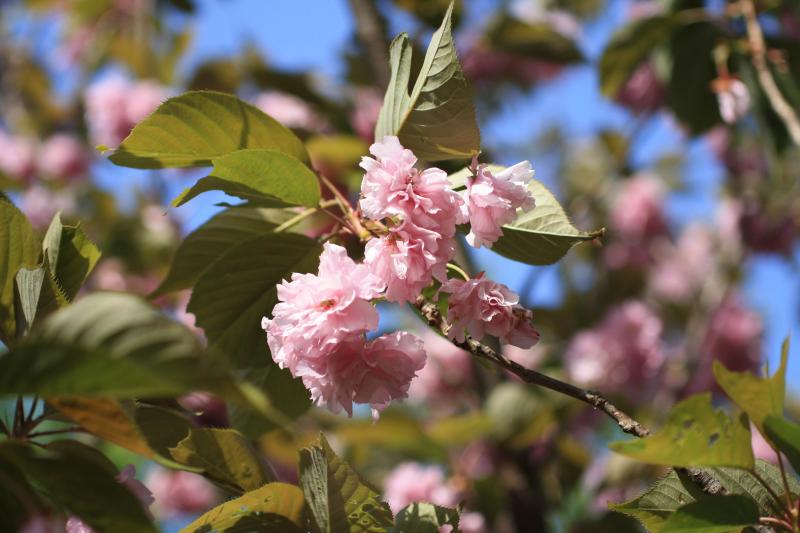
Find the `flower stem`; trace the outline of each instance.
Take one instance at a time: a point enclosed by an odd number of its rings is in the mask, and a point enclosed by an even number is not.
[[[447,263],[447,268],[455,272],[461,276],[465,281],[469,281],[470,280],[470,276],[462,269],[457,265],[454,263]]]
[[[294,226],[321,210],[322,211],[330,215],[325,209],[326,208],[338,204],[338,200],[328,200],[320,202],[318,206],[307,209],[276,227],[274,231],[276,233],[282,232]]]

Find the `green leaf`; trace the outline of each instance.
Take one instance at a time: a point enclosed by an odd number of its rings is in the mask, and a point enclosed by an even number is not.
[[[321,533],[336,533],[347,532],[356,533],[386,530],[392,526],[392,514],[387,504],[381,500],[379,493],[364,483],[355,471],[335,454],[321,433],[318,442],[300,451],[300,482],[313,517]]]
[[[549,24],[545,22],[527,22],[508,16],[502,16],[492,24],[487,35],[493,49],[524,57],[532,60],[537,59],[554,63],[565,64],[581,62],[584,58],[578,46],[573,40],[556,30]]]
[[[672,466],[692,467],[699,466],[722,466],[739,467],[752,470],[754,466],[749,425],[746,416],[741,416],[731,420],[725,412],[713,409],[710,392],[693,396],[679,403],[671,410],[663,427],[656,433],[647,437],[630,441],[615,442],[610,444],[612,450],[642,462]]]
[[[680,508],[667,519],[661,531],[665,533],[720,533],[737,532],[747,526],[759,524],[759,513],[756,503],[751,499],[742,495],[714,495],[704,497],[698,501],[690,503]]]
[[[268,366],[272,364],[268,355],[265,335],[260,325],[262,317],[269,314],[277,301],[277,284],[290,277],[293,272],[309,272],[316,269],[322,248],[317,242],[301,235],[281,233],[260,236],[241,242],[230,249],[202,274],[193,291],[187,310],[196,316],[198,325],[204,329],[211,345],[228,355],[237,368]]]
[[[40,245],[34,234],[33,230],[26,218],[4,194],[0,193],[0,255],[3,259],[0,263],[0,341],[9,346],[14,344],[17,337],[15,312],[14,308],[15,280],[19,268],[23,266],[34,267],[39,263]]]
[[[404,147],[412,150],[419,158],[430,161],[469,158],[480,150],[480,134],[477,124],[471,89],[464,75],[458,60],[451,31],[452,2],[440,26],[432,37],[421,68],[410,95],[408,93],[412,53],[407,34],[401,34],[391,43],[390,56],[391,77],[375,130],[376,139],[381,140],[387,135],[397,135]]]
[[[574,227],[556,198],[541,182],[532,178],[528,187],[536,202],[535,207],[527,213],[520,211],[516,221],[502,227],[503,234],[493,245],[491,249],[495,252],[510,259],[534,265],[546,265],[556,263],[576,244],[600,238],[604,235],[605,229],[589,232],[583,232]],[[493,171],[499,171],[502,167],[493,167]]]
[[[349,420],[339,425],[335,431],[336,439],[350,446],[357,447],[365,451],[384,450],[394,450],[406,456],[437,461],[447,461],[447,452],[444,445],[439,445],[426,435],[417,419],[403,412],[390,409],[381,414],[380,419],[376,422],[369,420]]]
[[[616,512],[622,513],[637,519],[652,533],[660,533],[668,517],[679,508],[696,500],[703,497],[704,493],[687,477],[673,470],[666,476],[657,481],[653,486],[640,496],[630,501],[619,504],[610,504],[609,507]]]
[[[231,429],[194,428],[187,437],[170,450],[173,457],[179,463],[198,469],[202,469],[205,476],[231,491],[241,493],[254,490],[273,480],[262,465],[256,451],[247,439],[238,431]]]
[[[717,467],[709,471],[720,483],[728,493],[745,495],[757,502],[761,516],[777,516],[783,513],[782,508],[778,506],[774,499],[761,483],[752,473],[742,469]],[[785,492],[782,478],[779,468],[774,465],[757,458],[755,468],[759,476],[768,484],[775,494],[781,494]],[[796,497],[800,492],[800,481],[787,475],[792,496]]]
[[[192,287],[200,277],[202,273],[234,246],[251,238],[270,233],[278,224],[282,212],[269,209],[250,207],[234,207],[220,212],[187,236],[180,244],[172,261],[168,275],[152,296],[158,296],[171,292]]]
[[[72,300],[77,294],[84,282],[95,266],[101,255],[100,251],[79,226],[64,226],[60,219],[60,213],[56,213],[45,235],[42,245],[45,261],[56,279],[58,286],[62,289],[68,300]]]
[[[439,506],[430,503],[418,502],[409,505],[400,511],[396,518],[396,525],[391,531],[394,533],[438,533],[441,526],[448,525],[453,527],[454,531],[458,531],[459,519],[459,515],[457,510]]]
[[[747,414],[762,434],[764,434],[763,421],[769,415],[782,416],[785,397],[785,378],[789,346],[789,339],[785,338],[782,346],[781,361],[779,368],[772,377],[761,378],[749,372],[737,372],[729,370],[716,359],[713,364],[713,372],[717,382],[734,403]]]
[[[28,269],[22,266],[17,273],[15,281],[20,304],[18,309],[15,310],[17,325],[17,330],[24,334],[28,332],[34,321],[39,305],[43,286],[47,276],[49,275],[45,267],[41,267],[34,269]]]
[[[194,334],[183,325],[167,317],[137,297],[122,293],[94,293],[53,314],[22,343],[0,358],[0,394],[37,394],[45,396],[68,395],[96,395],[123,398],[144,396],[175,395],[194,390],[219,391],[229,383],[228,375],[216,360],[205,354]]]
[[[250,148],[279,150],[305,163],[309,160],[302,142],[288,129],[255,107],[231,95],[209,91],[192,91],[168,100],[158,107],[155,112],[137,125],[109,158],[116,165],[143,169],[177,167],[209,166],[213,159],[235,151]]]
[[[615,32],[604,50],[600,60],[599,69],[601,90],[604,95],[610,98],[616,97],[639,65],[658,47],[666,44],[675,26],[673,17],[662,15],[638,20],[628,24]]]
[[[140,434],[142,435],[148,446],[155,454],[155,460],[167,467],[199,473],[203,470],[183,464],[173,460],[170,450],[187,437],[197,427],[187,416],[173,409],[145,404],[136,404],[130,411],[132,417]]]
[[[768,415],[764,421],[764,427],[766,432],[765,436],[776,445],[778,449],[784,454],[796,472],[800,472],[800,425],[791,422],[781,417],[772,415]]]
[[[724,38],[719,27],[715,23],[704,21],[687,24],[679,27],[670,36],[670,50],[672,58],[672,68],[667,90],[667,103],[677,117],[694,135],[704,133],[721,122],[716,95],[711,91],[711,81],[718,76],[712,55],[714,47]]]
[[[74,441],[60,441],[50,444],[44,449],[38,448],[13,441],[5,441],[0,446],[0,457],[9,460],[20,468],[31,483],[57,505],[78,516],[96,531],[113,531],[123,533],[140,533],[157,531],[141,504],[130,490],[116,480],[107,459],[94,449]]]
[[[193,186],[181,193],[173,202],[174,207],[182,205],[203,192],[217,190],[251,201],[280,205],[302,205],[313,207],[320,201],[320,188],[316,174],[306,165],[293,157],[277,150],[257,149],[247,149],[233,152],[214,159],[212,175],[199,181]]]
[[[284,483],[274,482],[249,492],[240,497],[222,504],[212,509],[187,526],[180,530],[183,533],[237,532],[244,533],[250,532],[269,533],[302,533],[307,531],[304,508],[305,504],[302,491],[298,487]]]

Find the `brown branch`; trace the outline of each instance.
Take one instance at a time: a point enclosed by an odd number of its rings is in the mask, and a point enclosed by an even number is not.
[[[753,0],[739,0],[739,6],[746,23],[746,30],[752,57],[752,62],[757,74],[758,79],[772,107],[787,127],[788,132],[795,145],[800,146],[800,119],[791,105],[787,102],[776,83],[768,66],[766,55],[766,46],[763,33],[757,17],[757,13]]]
[[[390,78],[388,48],[383,21],[373,0],[350,0],[350,4],[355,20],[357,37],[362,47],[370,69],[377,85],[382,90],[386,89]]]
[[[623,432],[641,438],[650,435],[649,429],[625,413],[604,397],[600,393],[583,389],[522,366],[493,349],[467,336],[464,342],[452,340],[453,344],[469,352],[478,357],[489,361],[516,375],[525,382],[541,386],[581,401],[601,411],[614,420]],[[707,494],[723,494],[727,491],[713,476],[703,469],[691,468],[675,468],[680,472],[685,474]],[[450,326],[440,312],[436,304],[427,301],[421,296],[415,301],[415,307],[431,327],[446,335]]]

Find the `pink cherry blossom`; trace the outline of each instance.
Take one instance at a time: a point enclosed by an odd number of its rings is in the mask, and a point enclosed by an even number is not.
[[[36,147],[35,143],[31,140],[24,137],[13,135],[0,131],[0,172],[15,180],[24,180],[30,178],[35,171]]]
[[[364,262],[373,274],[386,282],[387,288],[385,295],[388,301],[397,302],[413,301],[425,287],[429,286],[434,278],[442,281],[446,280],[447,262],[455,255],[454,238],[443,238],[434,231],[421,228],[407,222],[393,228],[384,236],[372,239],[366,244]]]
[[[523,161],[494,174],[486,165],[478,165],[474,179],[468,179],[465,197],[471,230],[466,239],[473,247],[490,246],[503,234],[502,226],[511,222],[517,217],[517,208],[527,212],[535,207],[535,201],[527,186],[533,176],[533,171],[528,161]]]
[[[465,511],[460,514],[459,519],[459,531],[462,533],[487,533],[488,531],[486,521],[483,515],[474,511]],[[440,528],[440,533],[450,533],[454,529],[449,525],[445,525]]]
[[[654,295],[671,302],[684,302],[697,293],[714,269],[715,261],[713,236],[709,228],[699,223],[689,225],[683,232],[674,246],[665,242],[655,250],[656,263],[650,271],[648,283]]]
[[[627,301],[612,309],[601,323],[592,329],[579,332],[568,345],[565,354],[565,367],[570,378],[582,386],[597,387],[604,391],[635,393],[646,389],[656,376],[662,365],[665,355],[661,337],[663,326],[659,317],[644,303],[637,301]]]
[[[165,100],[170,96],[170,91],[164,87],[151,80],[143,80],[133,84],[126,97],[126,102],[125,111],[127,120],[130,125],[130,129],[149,115]]]
[[[71,516],[67,519],[66,526],[66,533],[94,533],[94,530],[88,525],[82,521],[79,517],[75,516]]]
[[[448,321],[451,325],[448,336],[463,343],[466,334],[477,340],[481,340],[487,334],[497,337],[503,342],[523,348],[531,347],[539,340],[539,334],[531,323],[532,313],[519,305],[519,296],[506,286],[487,279],[482,274],[468,281],[452,279],[442,284],[441,290],[450,294],[449,298]]]
[[[382,142],[373,144],[370,148],[370,152],[375,158],[363,157],[360,165],[366,172],[362,181],[360,207],[366,217],[375,220],[394,217],[398,217],[416,226],[435,231],[445,238],[454,236],[456,225],[466,221],[462,208],[464,202],[459,195],[451,189],[446,172],[437,168],[430,168],[420,172],[414,166],[418,160],[412,152],[401,145],[397,137],[387,135]]]
[[[26,520],[19,528],[17,533],[65,533],[65,525],[62,518],[51,517],[46,515],[33,515]],[[72,533],[68,529],[68,533]]]
[[[311,371],[325,373],[328,357],[341,341],[377,328],[379,315],[370,300],[377,297],[384,287],[383,282],[364,265],[357,265],[341,246],[326,243],[320,258],[318,275],[293,273],[291,282],[283,281],[277,288],[279,303],[274,306],[272,320],[264,318],[261,325],[266,332],[273,359],[282,368],[289,368],[295,377]]]
[[[141,81],[134,83],[121,76],[112,76],[94,83],[86,89],[84,101],[92,142],[113,147],[118,145],[138,122],[154,111],[158,105],[170,95],[167,89],[151,81]]]
[[[392,512],[396,514],[411,503],[418,502],[426,502],[450,508],[456,507],[459,501],[459,494],[454,488],[447,484],[443,471],[437,466],[428,466],[413,462],[407,462],[399,465],[387,476],[384,482],[384,497]]]
[[[368,142],[374,142],[374,131],[378,116],[383,103],[383,95],[376,89],[372,87],[357,87],[354,92],[353,100],[354,107],[349,117],[353,128],[358,136]]]
[[[325,120],[316,113],[308,103],[293,95],[279,91],[267,91],[258,95],[255,100],[255,105],[264,112],[287,127],[318,131],[323,130],[326,126]]]
[[[703,367],[710,369],[711,365],[710,359],[717,359],[732,371],[756,371],[761,361],[761,336],[763,332],[763,323],[760,316],[754,311],[747,307],[740,295],[733,293],[726,296],[711,316],[703,343],[703,353],[707,360]]]
[[[445,406],[450,407],[472,382],[473,372],[471,357],[469,353],[427,328],[423,334],[423,339],[428,358],[427,362],[412,382],[409,391],[409,397],[415,400],[424,400],[433,408]]]
[[[666,230],[666,222],[663,207],[665,192],[661,180],[655,176],[644,174],[640,174],[626,181],[622,184],[616,197],[611,207],[611,224],[615,233],[626,239],[646,240],[664,234]]]
[[[755,426],[751,424],[751,445],[755,459],[760,459],[773,464],[778,464],[778,456],[776,452],[765,438],[761,434]]]
[[[155,466],[148,475],[146,481],[155,499],[154,508],[157,515],[164,517],[171,517],[182,514],[195,514],[203,512],[214,506],[219,501],[220,496],[215,486],[201,476],[190,472],[170,470]]]
[[[62,133],[54,135],[47,140],[40,148],[38,156],[38,166],[42,174],[46,177],[63,180],[83,177],[88,170],[89,158],[85,146],[74,136]]]
[[[60,211],[65,215],[71,214],[75,207],[75,199],[64,190],[58,191],[54,191],[38,185],[33,185],[25,190],[22,195],[20,203],[20,208],[34,227],[40,229],[48,227],[54,215]]]
[[[735,123],[749,111],[751,104],[751,99],[749,91],[747,87],[743,82],[735,78],[729,77],[727,78],[717,78],[712,84],[717,96],[720,115],[725,122],[729,124]]]

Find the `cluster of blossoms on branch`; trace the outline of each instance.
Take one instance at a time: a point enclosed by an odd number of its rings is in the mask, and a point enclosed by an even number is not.
[[[475,246],[491,246],[502,234],[501,226],[515,219],[518,209],[531,210],[535,204],[527,186],[534,172],[526,161],[495,174],[485,165],[472,164],[472,175],[463,194],[455,191],[445,171],[437,168],[416,169],[417,157],[392,135],[369,147],[373,157],[364,157],[360,166],[365,170],[359,205],[360,214],[376,229],[366,244],[363,263],[356,263],[339,244],[325,243],[317,274],[293,274],[291,281],[284,280],[277,288],[279,303],[273,308],[273,318],[261,321],[275,363],[303,380],[315,404],[352,414],[352,403],[370,404],[374,417],[393,400],[407,397],[410,382],[425,365],[426,357],[423,341],[409,332],[397,332],[367,340],[367,334],[378,327],[378,313],[373,304],[378,298],[397,303],[413,302],[436,281],[441,284],[439,292],[448,294],[449,337],[463,343],[467,335],[479,341],[488,334],[504,342],[527,349],[540,338],[531,321],[531,313],[519,305],[519,297],[513,291],[480,275],[473,279],[448,279],[448,264],[455,255],[457,225],[470,223],[472,229],[466,240]]]

